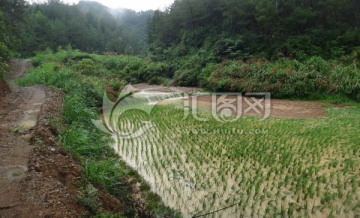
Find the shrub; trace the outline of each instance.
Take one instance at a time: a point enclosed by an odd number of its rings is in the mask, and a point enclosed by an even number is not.
[[[97,65],[92,59],[86,58],[79,61],[75,64],[74,63],[73,67],[76,71],[81,73],[85,75],[98,75],[98,71]]]
[[[183,86],[198,86],[198,80],[199,72],[195,70],[187,69],[183,70],[179,70],[175,72],[174,81],[176,85]]]
[[[360,84],[360,75],[358,66],[354,63],[347,65],[342,65],[336,62],[332,62],[326,61],[319,57],[313,57],[302,63],[297,61],[284,59],[275,62],[271,62],[260,60],[252,60],[247,62],[237,61],[225,61],[220,64],[210,64],[201,71],[200,82],[201,86],[214,91],[265,92],[272,92],[273,96],[278,97],[309,97],[318,93],[333,93],[344,94],[359,100]],[[176,76],[176,80],[188,80],[193,77],[187,72]]]
[[[169,79],[165,78],[166,77],[162,77],[154,76],[156,77],[152,77],[148,82],[148,84],[153,85],[168,85],[169,83]]]

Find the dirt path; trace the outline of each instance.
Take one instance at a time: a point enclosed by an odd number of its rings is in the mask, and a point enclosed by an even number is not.
[[[16,85],[16,79],[23,75],[25,72],[27,67],[31,65],[31,63],[28,59],[23,61],[12,61],[10,70],[7,76],[9,83],[11,93],[2,100],[0,111],[0,191],[0,209],[11,208],[19,204],[21,200],[21,182],[24,178],[28,168],[29,157],[33,148],[28,142],[30,136],[29,131],[35,127],[37,118],[39,114],[41,106],[45,102],[46,94],[45,88],[41,86],[27,87],[23,88]]]
[[[50,132],[49,128],[43,125],[47,122],[47,117],[54,115],[61,114],[62,93],[45,86],[41,86],[21,87],[16,84],[16,80],[25,74],[26,70],[31,64],[31,60],[16,60],[11,62],[11,68],[6,77],[8,81],[10,92],[6,92],[5,98],[0,99],[0,217],[71,217],[86,211],[83,206],[79,205],[76,198],[79,190],[75,184],[81,177],[81,168],[55,144],[55,138]],[[67,175],[66,170],[73,172],[71,177]],[[73,184],[66,184],[71,179]],[[64,155],[59,155],[62,151]],[[60,164],[62,168],[58,168]]]

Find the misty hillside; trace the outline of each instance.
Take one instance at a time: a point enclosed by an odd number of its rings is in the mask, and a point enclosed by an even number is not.
[[[30,5],[27,10],[29,18],[18,31],[20,31],[22,36],[20,40],[24,43],[19,53],[26,55],[32,55],[36,51],[40,51],[49,48],[55,50],[60,46],[65,46],[70,45],[74,48],[90,52],[103,52],[108,51],[125,54],[144,54],[147,50],[147,22],[152,15],[154,11],[136,12],[128,9],[114,10],[108,8],[97,2],[82,1],[75,5],[68,5],[55,0],[46,3]]]

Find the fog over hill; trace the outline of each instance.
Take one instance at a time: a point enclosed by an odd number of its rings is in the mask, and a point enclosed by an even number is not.
[[[130,9],[138,12],[150,10],[164,10],[170,6],[174,1],[175,0],[154,0],[150,1],[138,0],[134,0],[130,1],[126,0],[61,0],[61,2],[69,4],[77,4],[82,1],[95,1],[100,3],[101,4],[113,9],[124,8]],[[25,0],[31,3],[44,3],[48,2],[48,0]]]
[[[24,55],[30,55],[37,51],[43,50],[47,48],[56,49],[60,46],[65,46],[70,45],[74,48],[90,52],[99,52],[110,51],[122,54],[145,54],[147,50],[147,23],[153,14],[153,10],[139,12],[129,9],[111,9],[97,2],[91,1],[81,1],[76,4],[67,4],[56,0],[52,0],[45,3],[34,3],[29,6],[29,18],[27,23],[21,28],[20,35],[25,36],[20,40],[24,43],[19,52]]]

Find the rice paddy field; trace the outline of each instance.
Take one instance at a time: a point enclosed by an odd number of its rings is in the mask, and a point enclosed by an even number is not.
[[[117,57],[84,54],[77,51],[61,51],[56,53],[41,53],[33,59],[35,67],[23,78],[18,82],[22,85],[39,84],[51,85],[64,90],[67,96],[64,103],[64,121],[68,127],[58,138],[66,150],[79,159],[85,170],[87,180],[92,183],[100,184],[126,204],[126,217],[136,217],[137,213],[130,191],[123,186],[130,179],[134,181],[134,169],[140,176],[139,189],[151,190],[158,195],[145,198],[145,205],[152,210],[155,217],[177,217],[178,213],[163,207],[161,201],[167,206],[181,213],[182,217],[356,217],[360,216],[360,104],[351,100],[343,100],[350,106],[332,105],[343,101],[335,95],[321,95],[322,102],[295,101],[272,99],[272,107],[271,116],[265,120],[251,114],[243,116],[235,122],[225,123],[217,121],[206,107],[210,106],[208,102],[202,102],[197,115],[207,121],[201,121],[193,116],[184,117],[184,103],[180,100],[157,103],[163,99],[153,99],[154,104],[149,104],[145,101],[139,101],[115,104],[108,103],[102,118],[106,120],[107,115],[114,114],[113,118],[109,120],[113,141],[109,143],[109,136],[100,131],[90,120],[99,119],[98,109],[102,104],[103,92],[112,93],[112,100],[116,101],[118,92],[127,84],[122,76],[133,72],[132,67],[125,67],[120,73],[111,68],[113,60],[119,66],[128,63],[139,63],[138,58],[121,56]],[[93,64],[83,64],[93,60]],[[125,165],[130,166],[133,170],[129,170]]]
[[[200,121],[191,117],[183,119],[184,111],[175,104],[165,104],[146,109],[150,105],[142,105],[144,111],[152,110],[150,115],[138,110],[130,110],[123,113],[116,122],[116,129],[131,132],[152,123],[140,136],[132,138],[120,137],[116,134],[112,135],[115,142],[112,146],[116,153],[129,165],[133,168],[151,185],[151,189],[161,197],[165,205],[180,211],[184,217],[360,217],[360,121],[360,106],[344,107],[325,106],[327,111],[326,115],[315,118],[279,118],[271,117],[265,120],[254,116],[244,116],[235,122],[224,123],[214,120],[208,111],[203,110],[198,114],[203,118],[208,118],[208,121]]]

